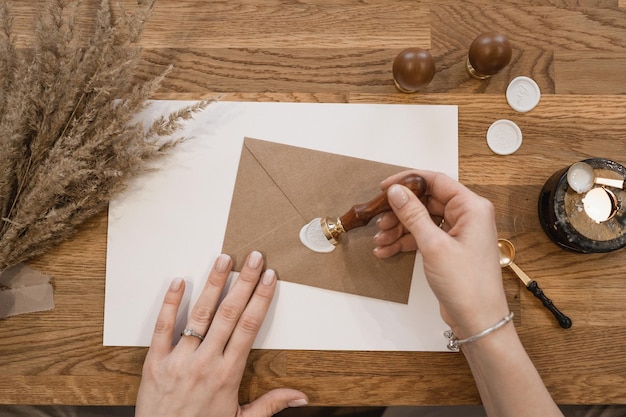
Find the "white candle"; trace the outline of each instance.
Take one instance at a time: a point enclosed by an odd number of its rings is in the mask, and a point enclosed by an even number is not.
[[[585,196],[582,200],[585,212],[594,222],[599,223],[608,220],[614,216],[616,209],[614,202],[615,197],[610,191],[600,187],[596,187],[587,192]]]

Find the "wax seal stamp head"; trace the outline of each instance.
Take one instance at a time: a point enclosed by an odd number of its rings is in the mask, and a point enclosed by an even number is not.
[[[470,46],[468,56],[466,68],[470,76],[477,79],[486,79],[498,73],[509,64],[512,56],[512,48],[509,41],[504,35],[495,32],[483,33],[475,39]]]
[[[341,239],[341,235],[347,231],[344,228],[340,218],[338,218],[335,220],[329,217],[324,217],[326,218],[321,219],[321,227],[325,237],[331,244],[336,245],[340,244]]]
[[[433,58],[429,52],[420,48],[407,48],[398,54],[394,60],[392,70],[394,81],[396,86],[401,92],[408,93],[413,93],[426,86],[432,81],[435,73],[435,66]]]

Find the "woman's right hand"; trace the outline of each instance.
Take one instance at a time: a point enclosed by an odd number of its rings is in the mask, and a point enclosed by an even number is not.
[[[406,173],[388,178],[380,185],[386,190],[393,212],[386,212],[377,223],[382,230],[374,237],[378,246],[374,253],[380,257],[389,257],[401,251],[418,249],[422,255],[426,277],[439,302],[442,316],[458,339],[464,339],[477,334],[501,321],[509,312],[503,287],[497,244],[497,234],[492,203],[474,193],[456,181],[442,174],[426,171],[414,171],[426,180],[427,190],[422,202],[404,186],[393,184]],[[562,416],[525,351],[513,326],[509,325],[495,333],[464,345],[461,349],[471,369],[488,416]]]
[[[376,248],[373,253],[380,258],[390,257],[400,252],[418,249],[423,257],[424,269],[428,282],[439,301],[442,317],[460,339],[476,334],[500,321],[509,311],[504,293],[498,255],[494,207],[490,201],[477,195],[458,182],[443,174],[427,171],[411,170],[426,179],[427,189],[421,200],[406,188],[394,183],[409,172],[398,173],[382,182],[381,189],[386,190],[393,212],[385,212],[376,224],[381,230],[375,237]]]

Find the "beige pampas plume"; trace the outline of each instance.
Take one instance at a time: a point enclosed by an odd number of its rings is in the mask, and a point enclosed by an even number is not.
[[[76,29],[75,22],[81,10],[80,2],[64,0],[48,0],[38,16],[32,45],[27,49],[17,49],[8,1],[0,0],[0,270],[40,254],[71,235],[86,220],[105,209],[110,199],[125,187],[129,179],[146,170],[147,162],[164,155],[177,141],[167,140],[196,112],[203,110],[210,102],[204,101],[156,120],[148,128],[134,121],[137,114],[146,108],[148,100],[159,87],[170,68],[154,79],[138,82],[133,76],[141,58],[140,35],[156,0],[139,1],[137,9],[131,13],[121,9],[114,20],[110,0],[101,0],[88,41],[83,40],[86,34]]]

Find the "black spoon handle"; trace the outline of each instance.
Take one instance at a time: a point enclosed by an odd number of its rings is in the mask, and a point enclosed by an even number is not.
[[[544,293],[542,289],[538,286],[537,282],[533,280],[527,285],[527,289],[536,297],[541,300],[542,304],[554,315],[558,322],[561,327],[566,329],[571,327],[572,323],[571,319],[562,313]]]

